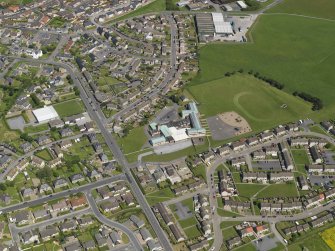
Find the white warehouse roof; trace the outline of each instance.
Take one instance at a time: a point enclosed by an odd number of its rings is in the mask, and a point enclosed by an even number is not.
[[[59,118],[59,116],[57,112],[56,111],[53,106],[45,106],[47,107],[40,108],[32,111],[34,115],[39,123],[47,122],[54,119]]]
[[[238,6],[243,9],[246,9],[248,7],[245,3],[244,1],[240,0],[241,1],[237,1]]]
[[[212,16],[215,29],[215,33],[233,34],[231,33],[233,33],[232,27],[230,23],[231,22],[225,22],[222,13],[212,13]]]

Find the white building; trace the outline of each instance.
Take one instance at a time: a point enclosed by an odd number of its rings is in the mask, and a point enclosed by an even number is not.
[[[36,118],[39,124],[40,123],[46,123],[50,121],[55,119],[59,119],[59,115],[58,114],[54,108],[53,106],[47,106],[45,107],[34,110],[33,109],[33,113]]]

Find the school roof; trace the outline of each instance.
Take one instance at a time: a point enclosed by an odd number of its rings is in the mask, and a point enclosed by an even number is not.
[[[33,113],[39,123],[46,122],[60,117],[56,111],[53,106],[47,106],[45,107],[34,110],[33,109]]]

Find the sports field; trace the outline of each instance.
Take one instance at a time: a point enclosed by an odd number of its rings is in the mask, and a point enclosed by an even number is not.
[[[309,0],[284,0],[284,1],[273,8],[267,11],[267,13],[284,13],[304,15],[318,17],[322,18],[335,19],[335,1],[333,0],[319,0],[315,1]]]
[[[84,108],[83,105],[80,100],[74,99],[76,100],[71,100],[60,103],[54,105],[54,108],[57,112],[60,117],[65,117],[70,116],[84,112]]]
[[[252,70],[259,73],[263,76],[274,79],[285,85],[284,90],[291,94],[295,91],[302,91],[318,97],[324,102],[325,106],[321,113],[315,113],[313,118],[330,117],[334,111],[335,105],[335,94],[334,90],[335,74],[333,70],[333,65],[335,65],[335,53],[333,47],[335,43],[335,22],[301,17],[291,16],[285,15],[265,15],[260,17],[251,32],[253,42],[246,44],[214,44],[203,46],[200,50],[200,72],[196,78],[192,81],[191,85],[195,85],[222,78],[226,72],[236,71],[242,68],[246,71]],[[250,91],[246,87],[244,91]],[[225,91],[221,93],[225,95]]]
[[[189,91],[199,104],[198,107],[201,113],[208,117],[224,112],[235,111],[249,122],[252,130],[257,131],[270,128],[278,124],[295,120],[300,117],[302,118],[312,112],[309,104],[287,93],[274,88],[250,75],[244,74],[237,74],[231,77],[226,77],[203,84],[194,85],[189,87]],[[285,103],[286,108],[282,108]]]

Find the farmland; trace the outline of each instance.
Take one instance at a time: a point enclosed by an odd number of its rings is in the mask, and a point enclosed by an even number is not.
[[[322,238],[332,250],[335,250],[335,227],[333,227],[324,231],[320,234]]]
[[[218,81],[228,72],[239,70],[258,72],[263,76],[274,79],[284,85],[284,91],[291,94],[295,91],[303,91],[319,98],[323,101],[325,106],[322,113],[315,112],[310,116],[318,120],[330,116],[335,106],[335,101],[333,92],[326,91],[332,87],[335,77],[332,70],[332,66],[335,62],[335,55],[332,51],[332,47],[335,42],[335,23],[331,21],[294,16],[284,15],[264,15],[260,17],[250,33],[254,41],[247,44],[212,44],[201,47],[200,52],[200,71],[196,78],[191,82],[191,86],[210,82],[214,80]],[[223,98],[216,102],[225,102]],[[276,117],[284,121],[286,118]],[[224,91],[221,96],[226,96]],[[329,34],[326,38],[323,34]],[[243,91],[249,90],[247,87]]]
[[[280,123],[292,121],[296,120],[299,116],[303,116],[312,113],[309,104],[291,95],[272,87],[253,77],[246,74],[236,74],[236,75],[219,79],[202,84],[195,85],[189,87],[189,91],[199,104],[199,109],[201,113],[208,117],[224,112],[235,111],[245,118],[249,123],[253,131],[263,130],[274,126]],[[282,108],[283,103],[287,105],[287,108]],[[211,95],[211,99],[207,98]]]

